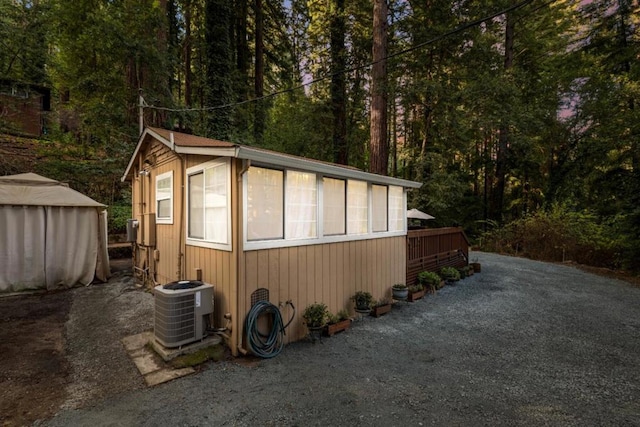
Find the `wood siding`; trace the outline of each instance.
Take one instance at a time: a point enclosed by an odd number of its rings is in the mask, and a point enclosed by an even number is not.
[[[239,288],[239,312],[244,318],[250,309],[251,294],[259,288],[268,288],[270,302],[281,307],[284,323],[288,322],[292,314],[292,309],[283,307],[286,301],[291,300],[296,308],[295,318],[286,331],[286,343],[305,338],[307,331],[303,324],[302,313],[307,305],[317,302],[324,302],[333,314],[344,308],[353,314],[353,305],[350,299],[357,290],[368,290],[376,299],[391,298],[391,285],[405,282],[406,250],[406,238],[402,236],[367,240],[252,251],[244,252],[240,266],[242,281]]]

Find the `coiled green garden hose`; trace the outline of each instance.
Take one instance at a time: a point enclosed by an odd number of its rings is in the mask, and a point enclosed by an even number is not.
[[[276,306],[267,301],[257,301],[246,316],[244,326],[247,345],[253,354],[262,358],[272,358],[278,355],[281,351],[284,345],[284,336],[286,327],[289,326],[295,315],[295,308],[290,300],[286,303],[293,307],[294,312],[288,323],[284,326],[280,310]],[[272,315],[272,324],[271,329],[268,334],[264,334],[259,331],[257,323],[259,317],[264,314],[268,314]]]

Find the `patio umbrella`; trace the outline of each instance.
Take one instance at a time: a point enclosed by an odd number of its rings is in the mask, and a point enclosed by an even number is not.
[[[407,218],[420,219],[426,220],[435,219],[435,217],[416,209],[412,209],[407,211]]]

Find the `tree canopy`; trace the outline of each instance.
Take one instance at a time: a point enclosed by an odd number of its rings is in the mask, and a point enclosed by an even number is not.
[[[505,224],[562,206],[572,212],[582,212],[597,224],[605,224],[619,244],[619,258],[630,260],[640,254],[640,118],[637,107],[640,94],[640,6],[637,0],[604,0],[596,2],[569,0],[482,1],[342,0],[271,1],[255,0],[6,0],[0,3],[0,80],[51,87],[53,95],[49,137],[68,146],[68,162],[78,158],[104,165],[104,179],[116,181],[136,142],[138,131],[138,99],[144,97],[144,121],[150,124],[360,167],[425,183],[420,190],[410,194],[409,204],[435,216],[437,225],[461,224],[473,236],[492,225]],[[61,165],[50,170],[61,175],[74,173]],[[114,199],[126,201],[127,194],[118,190]]]

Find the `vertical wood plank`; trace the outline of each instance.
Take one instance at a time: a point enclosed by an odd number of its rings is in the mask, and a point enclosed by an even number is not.
[[[268,285],[270,302],[277,305],[280,300],[280,284],[279,286],[280,278],[280,249],[271,249],[267,251],[268,257]]]

